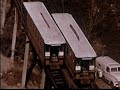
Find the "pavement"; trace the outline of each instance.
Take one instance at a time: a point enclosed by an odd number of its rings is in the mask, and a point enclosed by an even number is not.
[[[99,89],[112,89],[109,84],[108,84],[104,81],[101,79],[96,79],[95,81]]]

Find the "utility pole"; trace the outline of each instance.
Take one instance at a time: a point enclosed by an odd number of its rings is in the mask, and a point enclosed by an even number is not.
[[[13,63],[15,50],[16,39],[17,27],[18,19],[18,15],[16,7],[15,10],[15,17],[14,21],[15,19],[13,32],[12,42],[11,53],[11,57],[10,58],[12,61]]]
[[[29,41],[28,37],[26,35],[26,43],[25,50],[24,59],[23,68],[22,79],[22,83],[21,81],[22,88],[25,88],[26,77],[27,71],[27,66],[29,54],[29,45],[28,41]]]

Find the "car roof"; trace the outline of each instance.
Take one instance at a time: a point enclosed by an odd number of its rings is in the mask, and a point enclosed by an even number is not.
[[[120,64],[111,58],[112,57],[106,56],[101,56],[96,58],[96,62],[101,63],[109,67],[111,66],[120,65]]]

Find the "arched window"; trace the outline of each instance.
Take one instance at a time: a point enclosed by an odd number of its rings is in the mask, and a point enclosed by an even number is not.
[[[70,27],[76,36],[79,41],[79,37],[76,31],[72,25],[70,23]]]
[[[48,45],[46,45],[46,52],[50,52],[50,46]]]

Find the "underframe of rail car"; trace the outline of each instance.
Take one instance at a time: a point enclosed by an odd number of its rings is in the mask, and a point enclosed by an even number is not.
[[[69,44],[66,51],[66,62],[65,63],[69,72],[71,75],[71,77],[77,80],[81,80],[80,81],[83,85],[85,83],[86,85],[86,83],[90,84],[91,81],[94,80],[95,71],[94,68],[95,62],[95,58],[88,57],[80,58],[76,58],[74,54],[69,46]]]
[[[54,66],[56,67],[52,69],[60,69],[60,66],[63,66],[64,62],[64,56],[65,46],[63,43],[62,45],[58,45],[54,46],[50,45],[45,45],[45,65],[52,67],[50,66]]]

